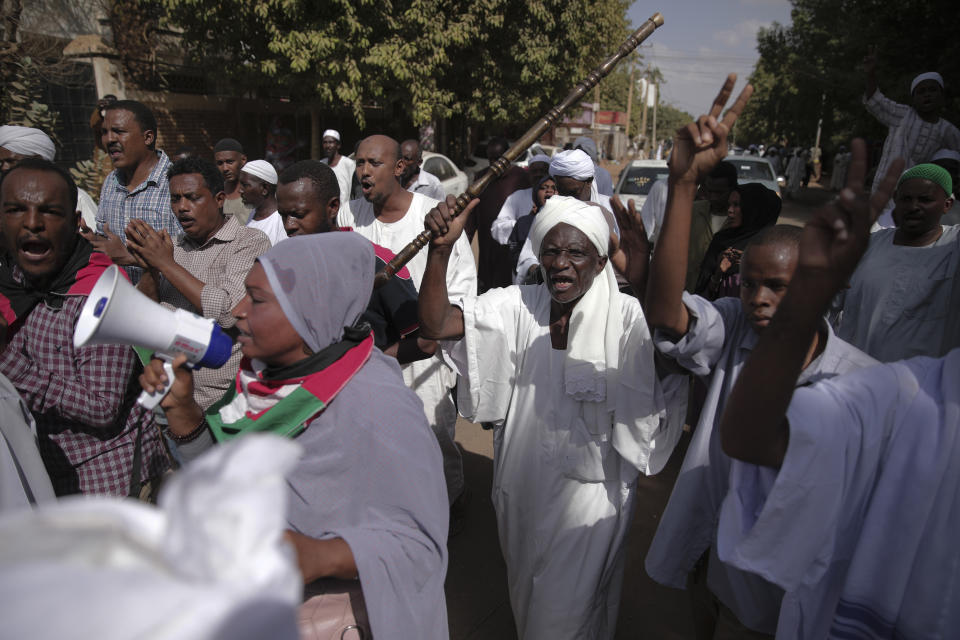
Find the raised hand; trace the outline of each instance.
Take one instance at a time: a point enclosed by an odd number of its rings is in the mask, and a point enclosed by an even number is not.
[[[426,229],[432,232],[431,247],[452,247],[462,233],[469,216],[480,201],[476,199],[472,200],[463,211],[455,217],[451,215],[456,206],[456,198],[450,194],[444,202],[438,202],[436,207],[428,212],[425,218],[424,225]]]
[[[129,252],[120,237],[112,233],[108,223],[104,222],[102,234],[97,234],[88,227],[81,220],[80,227],[80,233],[93,247],[95,251],[104,253],[111,259],[113,263],[122,266],[128,266],[139,265],[139,261]]]
[[[162,265],[173,261],[173,243],[166,231],[157,231],[144,221],[139,219],[131,219],[126,228],[127,241],[132,252],[151,268],[158,268]]]
[[[736,74],[730,74],[714,101],[708,114],[700,116],[697,120],[677,130],[668,164],[671,179],[697,183],[706,175],[727,155],[727,135],[753,93],[753,85],[747,84],[730,109],[720,118],[736,82]]]
[[[849,279],[868,244],[871,226],[891,196],[904,164],[902,159],[894,160],[875,193],[871,196],[863,185],[867,167],[866,143],[860,138],[853,140],[851,147],[852,157],[848,172],[846,185],[838,197],[815,212],[805,227],[801,240],[798,268],[804,275],[824,279],[826,285],[838,291]]]

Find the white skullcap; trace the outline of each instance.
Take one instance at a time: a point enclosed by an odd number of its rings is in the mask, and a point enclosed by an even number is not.
[[[265,182],[276,185],[278,181],[278,175],[276,169],[268,162],[264,160],[253,160],[244,164],[241,170]]]
[[[332,129],[328,129],[323,132],[322,138],[331,137],[339,141],[342,139],[338,131]]]
[[[576,150],[561,151],[554,155],[550,162],[549,172],[551,176],[558,177],[569,177],[583,181],[589,180],[595,177],[595,165],[588,155],[583,150],[575,149]]]
[[[944,88],[944,82],[942,76],[936,72],[928,72],[917,75],[912,81],[910,90],[911,94],[913,93],[919,83],[928,80],[933,80],[939,84],[941,88]]]
[[[532,156],[528,161],[528,165],[541,162],[550,164],[551,160],[550,156],[543,154],[536,154]]]
[[[941,149],[936,152],[930,160],[930,162],[934,162],[942,159],[947,160],[951,160],[955,161],[960,162],[960,152],[955,151],[950,149]]]
[[[53,161],[55,156],[56,150],[53,142],[44,132],[38,129],[19,126],[5,125],[0,127],[0,146],[13,153],[29,157],[34,157],[38,156],[44,160]]]

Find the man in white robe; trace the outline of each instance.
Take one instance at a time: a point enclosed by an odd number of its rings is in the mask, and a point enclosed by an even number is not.
[[[518,219],[531,213],[533,206],[533,190],[540,180],[546,176],[549,170],[550,157],[544,154],[535,154],[529,160],[527,170],[532,187],[518,190],[508,196],[491,227],[491,235],[499,244],[508,245],[511,233]]]
[[[941,226],[941,219],[952,203],[952,179],[946,170],[934,164],[919,164],[904,172],[899,181],[894,195],[896,228],[883,229],[871,234],[868,248],[850,282],[849,288],[842,291],[835,302],[834,322],[838,336],[884,363],[919,355],[940,356],[960,345],[960,328],[955,320],[960,309],[960,279],[955,275],[960,265],[960,226]]]
[[[340,187],[340,200],[342,206],[350,200],[351,193],[356,163],[348,157],[340,154],[341,136],[337,130],[329,129],[323,132],[322,145],[324,156],[320,161],[326,163],[333,169]]]
[[[659,430],[662,402],[654,370],[652,344],[638,300],[619,293],[608,255],[609,228],[598,206],[569,197],[554,196],[542,207],[530,232],[541,261],[546,284],[493,289],[478,297],[465,295],[452,304],[445,283],[453,246],[462,239],[463,218],[450,219],[446,204],[430,212],[426,223],[434,234],[420,296],[421,331],[434,339],[459,340],[446,348],[461,373],[458,408],[470,420],[495,422],[493,496],[501,547],[507,565],[510,599],[520,639],[607,639],[614,635],[624,564],[624,539],[632,518],[638,473],[656,473],[669,455],[662,443],[672,436]]]
[[[408,139],[401,143],[401,156],[404,166],[404,170],[400,177],[401,185],[410,192],[419,193],[431,199],[440,200],[445,198],[446,194],[442,184],[436,176],[422,169],[422,152],[419,142],[413,139]]]
[[[398,180],[403,166],[398,143],[389,137],[376,135],[363,140],[357,150],[357,170],[363,197],[341,206],[338,218],[339,227],[357,232],[376,244],[398,253],[423,230],[424,217],[438,202],[402,188]],[[450,392],[456,383],[456,374],[438,355],[402,366],[403,378],[422,400],[427,417],[439,441],[444,460],[444,472],[451,505],[463,493],[464,485],[461,454],[454,441],[457,412]],[[471,249],[465,238],[461,238],[454,248],[447,280],[447,286],[452,300],[475,295],[477,290],[476,268]],[[419,252],[407,265],[415,287],[419,290],[427,260],[426,252]]]

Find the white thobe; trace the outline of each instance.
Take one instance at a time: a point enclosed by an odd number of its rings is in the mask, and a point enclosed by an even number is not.
[[[795,391],[787,416],[790,432],[786,454],[779,470],[734,461],[730,476],[731,486],[722,506],[718,535],[719,559],[768,579],[786,590],[777,631],[778,640],[818,640],[829,638],[955,638],[960,627],[960,590],[958,586],[960,511],[960,350],[940,359],[919,358],[862,370]]]
[[[938,240],[927,247],[909,247],[892,244],[897,229],[883,229],[872,234],[868,248],[851,279],[849,288],[838,296],[835,306],[842,310],[834,322],[838,336],[880,361],[888,362],[920,355],[939,356],[960,345],[960,327],[956,321],[960,307],[960,278],[955,277],[960,261],[960,226],[947,226]]]
[[[266,234],[270,241],[272,246],[288,237],[284,226],[283,219],[277,211],[274,212],[262,220],[256,220],[252,214],[248,220],[246,226],[260,230]]]
[[[684,291],[682,300],[691,315],[687,333],[677,340],[660,331],[654,332],[655,345],[661,353],[692,373],[706,380],[708,389],[700,415],[678,477],[644,562],[647,572],[656,582],[677,588],[684,588],[689,574],[706,550],[710,552],[707,568],[707,585],[713,594],[732,611],[743,625],[758,632],[771,634],[775,632],[783,591],[763,579],[720,562],[716,554],[716,525],[722,501],[727,493],[731,459],[722,452],[717,427],[728,397],[748,357],[757,343],[758,335],[743,312],[739,298],[725,297],[712,302]],[[822,379],[876,364],[875,360],[839,339],[828,328],[824,351],[804,369],[798,380],[799,387]]]
[[[354,175],[356,167],[355,161],[346,156],[342,155],[336,166],[331,166],[337,179],[340,192],[340,196],[341,210],[345,208],[350,199]],[[320,161],[329,164],[328,159],[324,158]]]
[[[408,192],[419,193],[427,197],[440,201],[444,200],[447,195],[440,180],[434,175],[420,168],[416,179],[407,187]]]
[[[408,386],[417,393],[423,403],[427,418],[438,438],[444,460],[444,470],[450,501],[455,500],[463,490],[463,475],[461,455],[454,442],[457,413],[450,391],[456,385],[456,374],[438,355],[401,366],[404,379]],[[428,211],[436,205],[437,201],[415,193],[406,214],[398,222],[386,223],[377,220],[371,203],[361,198],[350,202],[339,210],[338,226],[351,228],[376,244],[398,253],[424,229],[424,219]],[[476,295],[477,287],[476,266],[471,249],[464,234],[455,244],[448,264],[447,283],[449,298],[453,302],[467,296]],[[414,285],[419,290],[427,260],[427,250],[422,250],[406,264]]]
[[[500,244],[507,245],[512,231],[519,218],[530,213],[533,207],[533,188],[528,188],[516,191],[508,196],[491,226],[491,236]]]
[[[606,427],[588,428],[582,418],[586,403],[573,400],[564,390],[565,350],[552,349],[549,328],[551,298],[545,285],[492,289],[481,296],[462,300],[466,336],[447,351],[462,375],[458,395],[460,412],[472,421],[494,422],[494,471],[492,499],[497,516],[500,543],[507,567],[511,603],[520,639],[552,639],[613,638],[624,566],[624,539],[632,518],[638,469],[620,454],[636,447],[644,448],[611,421]],[[631,297],[620,295],[624,331],[620,343],[620,361],[633,379],[642,378],[649,382],[627,390],[645,406],[636,422],[656,421],[660,405],[654,372],[652,345],[639,303]]]

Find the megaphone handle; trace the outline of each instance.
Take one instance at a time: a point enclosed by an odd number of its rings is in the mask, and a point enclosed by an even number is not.
[[[140,395],[137,403],[146,409],[153,410],[167,394],[171,389],[175,379],[172,364],[164,360],[163,365],[167,380],[166,384],[162,388],[150,393],[144,390]]]

